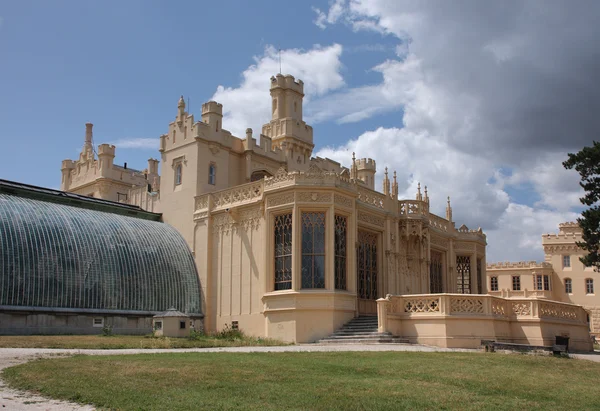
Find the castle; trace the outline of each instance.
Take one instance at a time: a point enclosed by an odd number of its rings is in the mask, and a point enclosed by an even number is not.
[[[187,112],[183,96],[178,102],[177,113],[166,134],[160,135],[161,175],[156,160],[150,159],[146,170],[138,171],[114,164],[115,146],[99,145],[96,159],[92,145],[92,126],[87,124],[85,144],[78,161],[65,160],[62,164],[62,190],[138,206],[145,210],[162,213],[163,221],[176,228],[186,241],[194,257],[200,281],[201,307],[206,331],[220,330],[227,324],[234,324],[250,334],[298,342],[314,341],[331,333],[355,316],[377,314],[377,299],[389,295],[440,293],[486,294],[486,236],[481,229],[455,228],[449,197],[445,217],[430,213],[428,188],[419,188],[414,199],[399,199],[396,174],[391,179],[386,168],[381,193],[375,189],[376,163],[374,159],[353,157],[349,170],[333,160],[313,157],[313,129],[303,119],[304,84],[292,76],[279,74],[270,78],[272,118],[262,129],[258,143],[251,129],[247,129],[245,138],[236,137],[224,128],[222,104],[212,101],[203,104],[200,122]]]

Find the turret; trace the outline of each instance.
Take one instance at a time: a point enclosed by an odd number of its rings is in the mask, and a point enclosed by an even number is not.
[[[112,169],[115,155],[115,146],[107,144],[102,144],[98,146],[98,155],[100,162],[100,176],[105,177],[109,177]]]
[[[222,121],[223,113],[222,115],[223,108],[222,104],[218,103],[214,101],[210,101],[202,104],[202,121],[212,127],[216,131],[220,131],[222,127]]]
[[[419,181],[417,188],[417,191],[415,199],[418,201],[422,201],[423,200],[421,192],[421,186]]]
[[[151,175],[158,175],[158,168],[159,160],[158,160],[151,158],[149,159],[148,160],[148,174]]]
[[[398,198],[398,187],[397,176],[396,171],[394,171],[392,189],[392,196],[396,201]]]
[[[64,160],[62,161],[61,172],[62,176],[61,183],[61,190],[64,191],[68,191],[70,187],[71,179],[71,173],[72,171],[75,167],[75,163],[71,160]]]
[[[290,75],[277,74],[271,78],[270,92],[272,100],[272,120],[262,126],[262,134],[271,138],[273,148],[280,148],[286,154],[288,171],[307,169],[314,145],[313,140],[313,129],[303,121],[302,105],[304,96],[303,89],[303,82]]]
[[[179,100],[178,103],[178,121],[183,121],[185,114],[186,114],[185,111],[186,106],[183,95],[181,95]]]
[[[387,196],[391,195],[390,194],[390,182],[388,176],[388,169],[386,166],[385,169],[383,184],[383,193]]]
[[[366,186],[373,190],[374,190],[374,184],[376,169],[376,163],[374,159],[368,158],[363,158],[355,161],[356,173],[357,179],[362,180]]]
[[[450,203],[450,197],[448,196],[447,200],[446,215],[446,219],[450,222],[452,222],[452,209]]]

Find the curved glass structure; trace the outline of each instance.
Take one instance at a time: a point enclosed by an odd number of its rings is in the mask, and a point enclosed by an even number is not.
[[[187,314],[200,314],[200,286],[193,257],[184,239],[173,227],[159,222],[7,194],[0,193],[0,306],[13,306],[86,310],[102,310],[160,312],[172,307]]]

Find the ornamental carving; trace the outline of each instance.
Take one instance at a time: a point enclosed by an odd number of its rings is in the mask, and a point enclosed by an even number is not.
[[[214,216],[212,225],[214,234],[220,234],[222,233],[227,234],[231,232],[234,225],[234,221],[228,213],[218,214],[218,215]]]
[[[331,202],[331,193],[309,192],[299,192],[297,196],[297,201],[302,202]]]
[[[569,244],[571,245],[545,245],[544,247],[544,251],[546,254],[550,254],[562,252],[576,252],[581,251],[579,247],[578,246],[574,244]]]
[[[285,183],[294,180],[296,174],[288,173],[284,167],[280,167],[274,176],[270,178],[265,178],[265,186],[270,187],[278,185],[281,183]]]
[[[359,221],[367,223],[381,227],[384,227],[384,219],[368,213],[363,212],[359,212],[357,218]]]
[[[409,313],[421,313],[440,312],[440,306],[438,298],[412,298],[410,299],[405,299],[404,308],[404,312]]]
[[[458,251],[474,251],[475,249],[475,245],[474,243],[466,242],[456,242],[454,246],[454,249]]]
[[[267,201],[268,207],[273,207],[286,204],[293,203],[294,201],[294,194],[292,193],[285,193],[287,194],[282,194],[277,196],[269,197]]]
[[[540,302],[539,307],[539,317],[550,317],[562,319],[573,320],[577,320],[577,315],[578,307],[573,307],[569,306],[550,303]]]
[[[485,246],[480,244],[476,244],[476,248],[477,254],[481,255],[485,254],[486,248]]]
[[[492,300],[491,308],[492,310],[492,314],[496,315],[505,316],[507,315],[506,310],[506,302],[501,300],[493,299]]]
[[[484,306],[482,298],[472,297],[452,297],[450,303],[451,313],[484,313]]]
[[[208,208],[209,199],[209,195],[207,194],[196,198],[196,210],[199,210]]]
[[[345,196],[336,193],[335,195],[334,193],[334,200],[335,204],[341,206],[349,208],[352,208],[353,204],[353,200]]]
[[[526,302],[513,302],[512,305],[512,310],[515,315],[520,316],[527,316],[531,315],[531,308],[530,303]]]
[[[445,238],[435,235],[431,235],[430,238],[430,243],[433,245],[444,248],[448,248],[449,246],[449,240]]]
[[[263,210],[261,206],[248,209],[242,210],[239,215],[239,226],[245,230],[254,229],[259,229],[260,225],[263,215]]]

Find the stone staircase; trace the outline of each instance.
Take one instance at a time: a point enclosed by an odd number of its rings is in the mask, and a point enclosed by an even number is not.
[[[343,327],[324,339],[317,341],[320,344],[373,344],[408,343],[408,339],[394,336],[388,332],[382,333],[378,332],[378,320],[376,315],[364,315],[355,318],[348,322]]]

